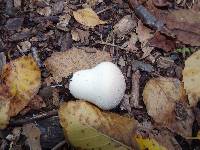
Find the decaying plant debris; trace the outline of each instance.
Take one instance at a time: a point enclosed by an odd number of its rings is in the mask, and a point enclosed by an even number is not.
[[[131,149],[152,150],[157,149],[166,150],[185,149],[189,150],[200,149],[200,101],[200,90],[199,86],[200,80],[200,2],[196,0],[108,0],[16,0],[0,0],[0,126],[1,130],[0,149],[33,149],[73,150],[78,148],[83,149]],[[68,87],[71,78],[76,71],[91,68],[104,61],[114,62],[123,73],[126,83],[126,89],[124,97],[118,107],[108,111],[104,111],[93,105],[83,100],[77,100],[71,95]]]

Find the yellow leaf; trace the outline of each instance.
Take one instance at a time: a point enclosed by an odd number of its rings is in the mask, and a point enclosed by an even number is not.
[[[37,65],[37,64],[32,57],[28,56],[23,56],[23,57],[16,59],[5,65],[5,67],[3,70],[3,81],[8,88],[12,96],[12,98],[10,101],[10,111],[9,109],[10,116],[14,116],[16,115],[25,107],[38,91],[40,87],[41,81],[41,74],[40,70]]]
[[[140,135],[135,135],[134,137],[137,143],[140,150],[148,150],[146,149],[151,150],[167,150],[167,149],[158,143],[155,139],[151,138],[145,138]]]
[[[132,144],[131,140],[131,136],[134,131],[136,125],[136,121],[130,118],[121,116],[117,114],[107,112],[103,112],[93,105],[83,101],[79,100],[80,101],[70,101],[61,105],[59,112],[60,122],[64,130],[65,135],[72,145],[79,148],[84,149],[90,149],[99,150],[97,149],[106,150],[124,150],[131,149]]]
[[[185,93],[182,82],[181,83],[178,79],[172,78],[165,78],[159,77],[161,78],[155,78],[148,81],[145,86],[143,93],[143,99],[148,113],[155,121],[158,125],[165,127],[167,127],[173,131],[178,133],[183,136],[191,136],[192,130],[192,126],[194,119],[194,117],[191,109],[187,107],[187,105]],[[178,114],[182,114],[178,117],[183,117],[183,119],[177,119]],[[175,107],[178,106],[180,107]]]
[[[185,62],[185,67],[183,71],[183,77],[184,87],[188,96],[190,106],[196,106],[197,102],[199,101],[200,95],[200,64],[200,50],[198,50],[198,51],[192,54]]]
[[[74,19],[75,17],[76,21],[83,25],[90,27],[95,27],[96,25],[105,24],[106,22],[99,19],[98,15],[90,8],[86,8],[84,9],[80,9],[76,11],[73,11]]]

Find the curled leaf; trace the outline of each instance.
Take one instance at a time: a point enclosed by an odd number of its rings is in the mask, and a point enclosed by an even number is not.
[[[67,103],[63,103],[60,108],[59,111],[60,122],[64,130],[65,135],[71,144],[77,147],[84,149],[88,149],[117,150],[117,149],[124,150],[130,149],[132,145],[131,136],[134,132],[136,125],[136,121],[130,118],[121,116],[117,114],[106,112],[102,112],[96,107],[86,102],[82,101],[70,101]]]

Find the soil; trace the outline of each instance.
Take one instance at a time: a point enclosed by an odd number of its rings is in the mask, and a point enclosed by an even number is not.
[[[37,110],[31,110],[26,113],[21,113],[15,117],[11,118],[9,126],[0,132],[2,149],[9,149],[11,142],[5,138],[12,132],[14,128],[23,126],[25,124],[32,122],[41,130],[41,142],[42,149],[57,149],[70,150],[74,149],[70,144],[64,141],[64,136],[58,119],[57,110],[59,106],[59,102],[66,101],[74,99],[67,87],[70,77],[63,78],[62,82],[58,83],[47,81],[52,74],[44,67],[44,61],[55,52],[66,51],[73,47],[91,47],[109,52],[112,57],[112,61],[118,65],[125,76],[127,86],[126,95],[131,96],[133,93],[132,87],[134,83],[132,81],[133,75],[137,79],[136,71],[139,72],[138,85],[134,85],[134,89],[138,90],[138,104],[134,106],[124,103],[117,108],[111,111],[121,114],[128,113],[140,122],[153,119],[147,113],[146,109],[142,100],[142,92],[146,83],[150,78],[159,77],[172,77],[182,79],[182,71],[185,59],[191,55],[197,48],[180,43],[173,45],[174,49],[184,47],[191,49],[191,53],[184,54],[171,49],[163,50],[163,47],[155,46],[151,51],[151,53],[143,58],[143,43],[138,40],[135,44],[135,50],[128,50],[122,47],[124,43],[128,42],[131,36],[129,33],[122,36],[117,36],[112,33],[115,25],[126,15],[131,15],[135,22],[135,26],[131,32],[136,33],[136,29],[140,18],[135,14],[133,9],[127,1],[123,0],[112,1],[108,0],[98,1],[92,8],[102,20],[106,20],[109,22],[104,25],[99,25],[93,28],[86,27],[77,22],[72,16],[64,28],[59,26],[59,17],[67,14],[72,15],[72,11],[85,7],[86,1],[84,0],[22,0],[0,0],[0,50],[6,57],[6,63],[24,55],[32,55],[37,61],[42,73],[42,85],[38,95],[41,96],[47,106]],[[185,3],[177,4],[168,0],[169,5],[165,4],[159,5],[162,11],[168,11],[179,8],[188,9],[196,5],[186,0]],[[177,134],[176,138],[183,149],[200,149],[200,140],[192,140],[189,142]],[[23,135],[13,144],[12,149],[28,149]],[[82,34],[82,39],[77,41],[73,41],[72,32],[77,29]],[[193,126],[193,135],[196,135],[199,128],[197,120]],[[50,16],[47,11],[39,13],[39,10],[49,6],[51,11]],[[154,28],[151,32],[157,32]],[[56,92],[58,98],[56,100]],[[145,2],[141,1],[142,5]]]

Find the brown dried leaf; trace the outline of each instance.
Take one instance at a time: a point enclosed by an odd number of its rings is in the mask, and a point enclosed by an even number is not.
[[[68,28],[67,27],[71,18],[72,17],[68,14],[63,14],[65,15],[60,15],[59,17],[59,21],[56,26],[57,26],[57,28],[64,31],[68,31]]]
[[[37,11],[38,14],[45,16],[50,16],[52,12],[51,7],[48,6],[43,8],[38,8]]]
[[[76,29],[71,31],[73,41],[74,40],[75,41],[79,41],[80,39],[81,43],[88,44],[89,44],[89,38],[90,34],[89,31],[85,31],[80,29]]]
[[[47,59],[45,62],[46,67],[50,70],[53,75],[53,79],[54,78],[56,82],[58,82],[62,81],[62,78],[65,77],[69,76],[70,74],[79,70],[92,68],[101,62],[106,61],[111,61],[111,57],[110,54],[104,51],[100,51],[95,49],[90,48],[84,48],[80,49],[76,48],[73,48],[65,52],[58,52],[54,53],[51,57],[47,58]],[[91,53],[85,51],[91,51],[89,50],[93,50],[93,52]],[[95,50],[97,51],[95,53],[94,49]]]
[[[129,40],[122,45],[122,47],[124,47],[127,51],[131,51],[132,52],[137,51],[137,49],[138,49],[135,45],[138,40],[138,38],[136,34],[136,33],[133,32],[129,34],[131,35],[131,36]]]
[[[12,94],[10,92],[8,87],[4,85],[0,85],[0,129],[4,129],[7,125],[9,122],[10,116],[9,116],[10,100],[12,98]]]
[[[46,105],[42,98],[43,97],[38,96],[40,95],[35,95],[31,100],[28,105],[29,109],[32,110],[40,110],[42,108],[46,107]]]
[[[40,139],[41,132],[40,131],[38,127],[36,127],[36,125],[32,123],[28,124],[26,124],[22,127],[23,131],[22,134],[26,136],[27,137],[26,142],[28,143],[26,143],[29,147],[30,149],[35,150],[41,150]]]
[[[114,28],[113,32],[119,37],[122,37],[127,34],[131,32],[136,26],[136,19],[134,18],[130,15],[128,15],[124,16],[117,24],[115,24],[113,28]]]
[[[185,67],[183,71],[183,77],[184,87],[188,96],[190,106],[196,106],[197,102],[198,103],[200,96],[200,86],[199,88],[200,82],[200,50],[198,50],[198,51],[192,54],[185,62]]]
[[[104,112],[100,110],[95,106],[81,100],[77,101],[70,101],[67,103],[63,103],[60,108],[59,112],[60,122],[64,130],[66,137],[75,147],[79,147],[85,149],[100,149],[105,150],[110,149],[108,150],[114,149],[118,150],[121,149],[125,150],[129,149],[132,145],[132,134],[134,133],[137,123],[137,121],[132,118],[121,116],[117,114],[108,112]]]
[[[167,37],[163,35],[158,32],[157,32],[152,39],[149,40],[149,45],[153,47],[156,47],[162,49],[166,52],[169,52],[175,50],[175,43],[173,39],[167,38]]]
[[[152,30],[144,26],[142,22],[140,21],[138,21],[138,26],[136,28],[136,32],[138,36],[139,41],[141,42],[143,46],[148,42],[148,40],[152,38],[153,36],[152,32],[154,32]]]
[[[39,110],[44,107],[46,107],[46,105],[42,98],[38,95],[35,95],[28,104],[28,106],[23,109],[20,113],[21,115],[25,115],[27,113],[31,110]]]
[[[155,6],[160,7],[165,7],[170,5],[170,0],[152,0]]]
[[[92,7],[101,2],[103,2],[103,0],[86,0],[87,4],[91,7]]]
[[[192,126],[194,119],[193,113],[192,112],[187,106],[185,96],[185,92],[183,88],[183,84],[177,79],[173,78],[156,78],[149,81],[148,81],[144,88],[143,95],[144,102],[146,106],[148,114],[153,118],[158,125],[165,127],[167,127],[173,131],[176,132],[181,135],[186,136],[191,136],[192,130]],[[177,106],[181,105],[181,107]]]
[[[98,15],[90,8],[83,8],[85,9],[80,9],[76,11],[73,11],[74,19],[75,17],[76,21],[83,25],[90,27],[95,27],[96,25],[105,24],[106,22],[99,19]]]
[[[191,9],[180,9],[182,10],[177,10],[170,12],[166,18],[166,24],[169,29],[176,35],[177,39],[185,44],[189,44],[192,46],[200,46],[200,12],[197,12]]]

